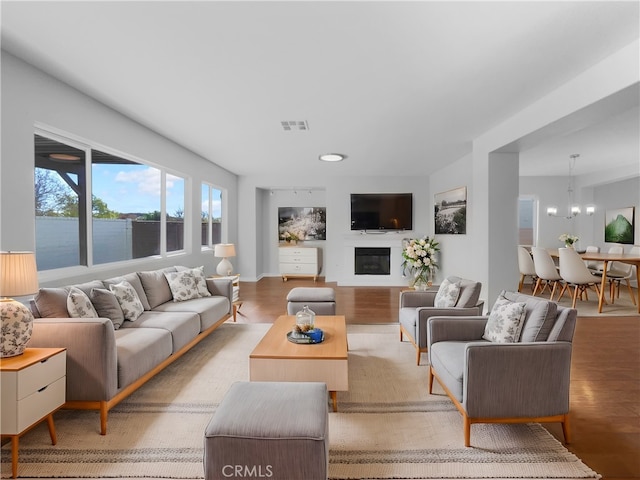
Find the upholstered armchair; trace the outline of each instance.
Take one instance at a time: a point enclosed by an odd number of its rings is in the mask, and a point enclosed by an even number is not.
[[[399,307],[400,341],[406,337],[417,350],[416,365],[420,364],[421,353],[427,352],[427,320],[433,316],[458,316],[481,315],[485,303],[479,299],[482,283],[451,276],[445,279],[439,289],[424,291],[404,291],[400,292]],[[454,296],[456,284],[459,290]]]
[[[430,364],[428,386],[431,395],[435,377],[463,416],[465,446],[470,446],[471,424],[476,423],[506,423],[561,422],[565,443],[570,443],[569,420],[569,395],[572,342],[577,314],[576,310],[560,306],[553,302],[536,297],[503,291],[488,316],[476,316],[460,318],[432,317],[427,324],[427,345]]]

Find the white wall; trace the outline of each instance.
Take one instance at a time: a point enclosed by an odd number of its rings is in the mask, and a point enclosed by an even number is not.
[[[599,246],[604,252],[612,245],[604,242],[604,215],[606,210],[634,206],[636,207],[635,229],[635,243],[640,245],[640,171],[637,177],[596,186],[576,188],[576,202],[584,207],[588,203],[596,205],[596,211],[592,217],[582,214],[570,220],[565,218],[550,217],[546,215],[546,206],[553,204],[559,206],[559,213],[564,213],[567,209],[566,177],[520,177],[520,194],[528,194],[535,195],[539,202],[538,246],[550,248],[556,248],[562,246],[558,238],[563,233],[571,233],[579,236],[578,248],[584,249],[589,245]],[[631,247],[626,246],[626,251]]]
[[[516,249],[502,250],[495,247],[504,243],[505,236],[510,237],[517,228],[516,217],[508,217],[499,222],[490,222],[491,206],[499,203],[501,198],[509,201],[511,189],[508,184],[519,185],[518,168],[513,169],[509,178],[503,178],[503,184],[491,183],[491,157],[498,151],[516,153],[520,147],[522,138],[533,137],[540,143],[545,139],[536,135],[546,127],[562,120],[567,127],[571,126],[570,117],[578,112],[640,82],[640,42],[636,40],[630,44],[555,90],[473,141],[473,191],[470,201],[474,203],[477,209],[470,219],[472,231],[485,233],[467,237],[471,243],[466,247],[488,253],[480,271],[486,297],[491,304],[502,288],[511,283],[514,274],[518,269]],[[563,132],[554,132],[557,136]]]
[[[228,190],[228,241],[235,242],[237,233],[237,177],[203,158],[152,131],[7,53],[2,51],[1,63],[2,155],[0,166],[0,249],[5,250],[35,250],[34,193],[34,124],[44,124],[84,139],[178,171],[193,179],[193,196],[186,201],[194,207],[191,222],[191,240],[187,253],[162,260],[146,259],[136,262],[136,269],[149,269],[165,265],[183,264],[194,266],[204,264],[207,272],[213,272],[216,263],[211,252],[200,252],[200,209],[201,197],[200,180],[204,180]],[[80,267],[72,273],[44,276],[48,279],[41,285],[63,284],[97,277],[96,273]],[[131,266],[111,266],[95,267],[105,277],[132,270]]]
[[[326,176],[292,178],[285,172],[275,172],[272,176],[239,178],[2,51],[2,136],[0,245],[4,249],[34,249],[33,205],[33,127],[37,121],[155,163],[170,166],[179,165],[182,172],[197,180],[202,179],[229,189],[227,216],[231,223],[227,240],[238,244],[238,254],[234,264],[245,280],[256,279],[265,274],[277,274],[275,238],[271,231],[277,223],[272,216],[276,205],[268,198],[268,187],[324,187],[327,212],[327,240],[324,245],[324,272],[328,281],[342,281],[345,277],[345,243],[352,241],[349,225],[349,192],[414,192],[414,232],[407,232],[407,236],[421,236],[433,232],[433,194],[466,184],[468,188],[467,235],[449,236],[443,242],[441,275],[460,274],[483,282],[483,296],[490,304],[502,288],[515,288],[514,276],[517,272],[517,252],[502,248],[517,234],[516,205],[511,203],[519,181],[517,163],[518,140],[536,132],[640,81],[638,62],[639,42],[631,44],[489,131],[473,140],[473,153],[428,178],[405,176],[387,178],[331,176],[329,165]],[[183,258],[161,262],[147,261],[150,268],[166,263],[205,264],[209,270],[213,268],[210,253],[200,254],[197,236],[193,230],[190,253]],[[190,203],[198,206],[200,193],[197,183]],[[73,281],[95,276],[89,273]]]
[[[238,258],[241,275],[247,280],[268,276],[278,275],[278,264],[277,207],[282,206],[315,206],[327,208],[327,241],[305,242],[301,245],[320,247],[323,252],[323,264],[322,273],[326,281],[337,282],[342,285],[353,284],[407,285],[407,280],[403,279],[398,264],[389,278],[370,276],[366,281],[362,278],[354,279],[352,274],[353,262],[345,257],[345,246],[353,247],[357,242],[368,243],[375,237],[375,242],[388,242],[400,245],[402,238],[422,236],[432,233],[433,215],[433,203],[426,177],[339,177],[331,176],[309,179],[284,175],[267,176],[246,176],[239,179],[239,214],[241,218],[249,218],[253,215],[261,219],[259,223],[239,222],[239,240],[242,256]],[[350,230],[350,193],[374,193],[413,192],[414,210],[414,230],[397,234],[371,235],[361,235]],[[298,195],[286,189],[297,185]],[[310,196],[308,192],[309,188],[315,188]],[[272,187],[275,195],[269,195]]]

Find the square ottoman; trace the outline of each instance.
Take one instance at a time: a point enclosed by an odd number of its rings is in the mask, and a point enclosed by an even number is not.
[[[287,296],[287,314],[294,315],[301,310],[306,305],[317,315],[336,315],[336,310],[335,293],[332,287],[297,287],[290,290]]]
[[[204,440],[204,472],[206,480],[237,478],[268,478],[272,480],[326,480],[328,475],[328,401],[326,384],[314,382],[236,382],[230,388],[205,429]]]

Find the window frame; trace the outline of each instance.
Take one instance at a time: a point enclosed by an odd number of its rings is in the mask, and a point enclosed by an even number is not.
[[[70,146],[85,151],[86,192],[85,213],[84,219],[78,219],[80,223],[85,222],[85,238],[79,238],[80,256],[82,260],[83,250],[86,255],[86,265],[79,264],[70,266],[38,271],[40,281],[47,281],[85,274],[89,271],[101,272],[111,270],[117,267],[142,265],[153,259],[167,258],[188,255],[192,252],[191,241],[192,236],[191,229],[192,222],[191,207],[191,191],[193,182],[190,176],[182,172],[138,157],[58,129],[47,125],[36,123],[33,130],[33,136],[38,135]],[[95,150],[145,166],[154,168],[160,171],[160,210],[161,214],[160,231],[160,254],[105,263],[95,264],[93,258],[93,223],[92,198],[93,185],[92,168],[92,153]],[[184,228],[183,249],[167,252],[166,224],[167,211],[167,174],[178,177],[184,180]],[[34,177],[36,167],[34,163],[33,167]],[[35,151],[31,157],[35,158]]]
[[[213,183],[203,180],[200,184],[200,197],[202,200],[203,194],[202,190],[205,186],[208,187],[208,212],[207,245],[201,243],[201,251],[212,251],[217,243],[213,243],[213,204],[214,202],[212,193],[214,189],[220,192],[220,200],[221,204],[220,213],[220,243],[226,243],[228,238],[225,217],[226,219],[226,204],[225,199],[227,191],[222,187]],[[203,210],[200,207],[200,216]]]

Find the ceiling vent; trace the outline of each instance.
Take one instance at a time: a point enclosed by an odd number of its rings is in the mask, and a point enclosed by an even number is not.
[[[281,124],[285,132],[286,131],[305,131],[310,130],[308,126],[307,121],[281,121]]]

